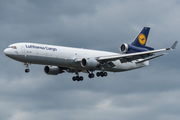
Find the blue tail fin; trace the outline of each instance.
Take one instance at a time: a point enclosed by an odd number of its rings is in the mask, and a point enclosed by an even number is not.
[[[146,44],[148,36],[150,29],[150,27],[144,27],[142,30],[131,44],[132,45],[134,46],[146,48],[150,50],[155,50],[153,48],[146,46]]]
[[[131,44],[132,45],[139,47],[142,47],[146,45],[147,40],[150,29],[149,27],[144,27],[142,30]]]

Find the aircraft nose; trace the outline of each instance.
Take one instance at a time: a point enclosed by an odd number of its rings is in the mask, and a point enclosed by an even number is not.
[[[4,50],[4,54],[7,56],[12,52],[7,48]]]

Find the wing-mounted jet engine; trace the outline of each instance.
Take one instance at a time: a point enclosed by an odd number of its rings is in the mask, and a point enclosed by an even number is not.
[[[49,75],[57,75],[63,73],[64,71],[60,68],[56,66],[45,66],[44,68],[44,72]]]
[[[100,63],[96,60],[92,58],[86,58],[88,59],[84,58],[81,60],[81,66],[87,68],[91,68],[89,69],[93,68],[96,68],[99,64]]]

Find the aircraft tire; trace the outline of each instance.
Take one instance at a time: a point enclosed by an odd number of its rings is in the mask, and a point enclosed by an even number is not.
[[[83,81],[83,77],[81,76],[79,77],[80,81]]]
[[[76,77],[75,76],[71,79],[74,81],[76,81]]]
[[[103,77],[104,77],[104,73],[102,72],[100,72],[100,76]]]
[[[80,81],[80,77],[78,76],[76,76],[76,80],[79,81]]]
[[[94,74],[92,73],[87,76],[90,78],[94,78]]]
[[[25,69],[26,74],[27,73],[31,71],[29,69]]]
[[[96,75],[98,78],[100,76],[100,72],[97,72]]]
[[[89,74],[88,77],[91,78],[91,74]]]
[[[108,75],[107,72],[105,72],[103,73],[105,77]]]
[[[92,78],[94,78],[94,74],[92,72],[91,77]]]

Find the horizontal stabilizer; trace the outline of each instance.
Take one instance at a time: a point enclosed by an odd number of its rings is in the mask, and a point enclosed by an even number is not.
[[[145,59],[141,61],[136,62],[136,64],[140,63],[153,59],[167,54],[168,53],[163,53],[165,54],[162,54],[152,57]]]

